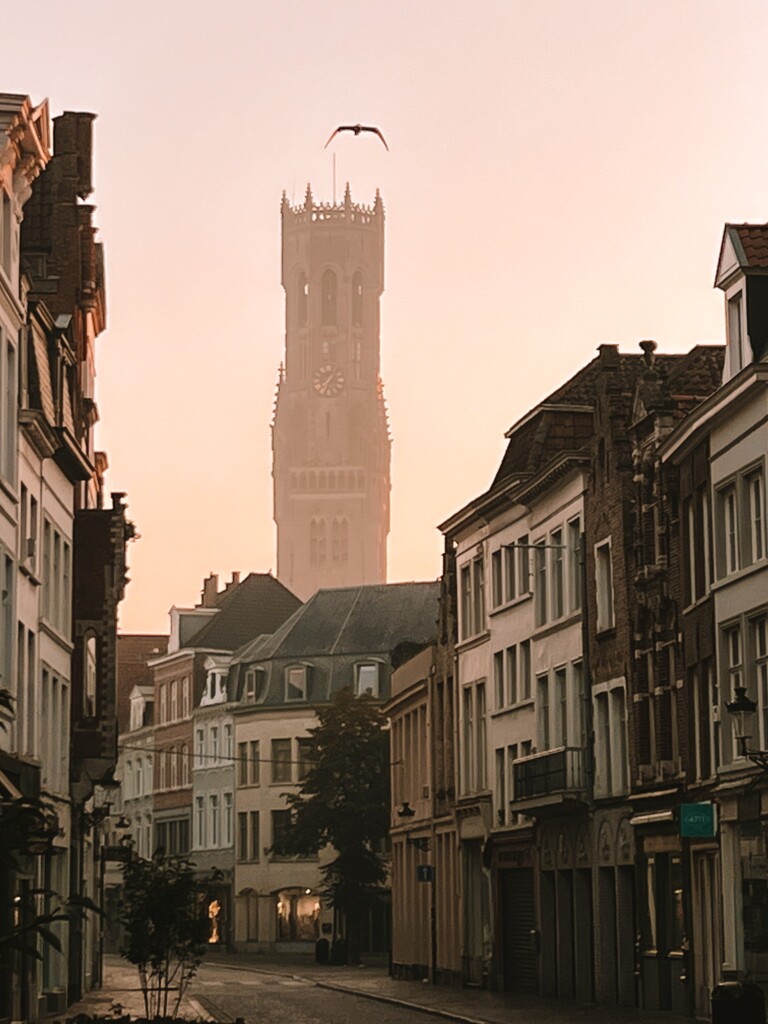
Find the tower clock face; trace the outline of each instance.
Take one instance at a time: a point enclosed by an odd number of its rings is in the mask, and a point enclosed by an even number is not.
[[[326,364],[317,369],[313,377],[313,386],[316,393],[322,397],[334,397],[339,395],[343,391],[344,385],[344,376],[341,369],[330,364]]]

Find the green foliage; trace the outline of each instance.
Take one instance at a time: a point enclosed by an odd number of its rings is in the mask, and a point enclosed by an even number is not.
[[[389,828],[389,753],[387,737],[383,731],[384,717],[378,705],[370,696],[356,697],[349,688],[336,695],[331,705],[318,711],[319,724],[309,731],[308,751],[310,767],[298,793],[286,794],[292,820],[278,852],[286,854],[310,855],[329,843],[336,854],[323,869],[325,895],[334,907],[344,912],[347,918],[351,952],[354,960],[355,931],[362,912],[386,879],[386,861],[382,852]]]
[[[207,945],[209,926],[205,904],[208,880],[196,878],[193,863],[183,858],[167,856],[159,850],[149,861],[132,855],[123,865],[123,909],[121,920],[125,930],[126,941],[120,955],[137,966],[144,997],[146,1016],[151,1019],[176,1018],[183,995],[198,969]],[[175,993],[175,1001],[169,1016],[170,993]]]

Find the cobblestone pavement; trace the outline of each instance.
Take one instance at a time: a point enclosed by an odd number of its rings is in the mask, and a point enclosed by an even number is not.
[[[389,977],[385,967],[321,967],[305,958],[284,959],[244,954],[214,954],[207,957],[182,1004],[181,1015],[189,1019],[214,1019],[227,1024],[242,1016],[247,1024],[355,1024],[362,1019],[369,1024],[425,1024],[426,1014],[461,1024],[684,1024],[692,1019],[666,1013],[600,1006],[528,996],[435,986],[415,981],[397,981]],[[57,1018],[71,1018],[80,1012],[108,1016],[115,1003],[133,1017],[143,1016],[143,1001],[135,969],[117,957],[106,956],[104,987],[91,993]]]

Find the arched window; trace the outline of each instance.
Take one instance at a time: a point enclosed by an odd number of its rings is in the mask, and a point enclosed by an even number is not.
[[[363,323],[363,277],[361,272],[357,271],[353,276],[352,287],[352,324],[356,327],[361,327]]]
[[[334,519],[332,530],[332,560],[336,563],[342,563],[347,561],[348,557],[348,524],[346,518]]]
[[[181,750],[181,786],[188,786],[190,783],[190,768],[189,747],[187,744],[183,744]]]
[[[310,523],[310,561],[311,565],[320,565],[325,563],[326,553],[326,525],[324,520],[313,517]]]
[[[297,300],[296,305],[298,326],[306,326],[308,319],[308,305],[309,287],[305,273],[301,270],[298,275],[297,284]]]
[[[178,785],[178,762],[177,753],[175,747],[171,747],[169,752],[170,762],[170,788],[176,788]]]
[[[337,322],[337,282],[335,273],[331,269],[327,269],[324,273],[322,279],[322,289],[321,322],[322,326],[334,326]]]

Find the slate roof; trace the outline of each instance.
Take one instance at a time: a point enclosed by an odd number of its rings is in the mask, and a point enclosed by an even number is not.
[[[230,651],[235,651],[259,634],[272,633],[301,606],[301,601],[271,574],[251,573],[236,585],[222,592],[217,600],[218,613],[206,621],[202,628],[190,638],[185,647]]]
[[[324,590],[320,590],[271,636],[256,638],[236,652],[234,662],[244,663],[279,658],[296,658],[373,653],[389,653],[400,644],[408,641],[418,644],[428,643],[435,638],[439,587],[437,582],[383,584]]]
[[[615,350],[605,358],[600,353],[560,387],[536,406],[508,432],[509,442],[501,463],[490,490],[506,479],[529,476],[541,469],[550,459],[565,452],[581,452],[589,449],[594,431],[591,410],[602,375],[610,368],[613,382],[619,382],[621,392],[628,396],[632,395],[647,366],[644,353],[621,353]],[[686,354],[654,353],[653,366],[664,377],[670,394],[678,403],[678,413],[683,416],[721,384],[724,346],[697,345]],[[573,406],[581,406],[584,411],[580,411]]]

